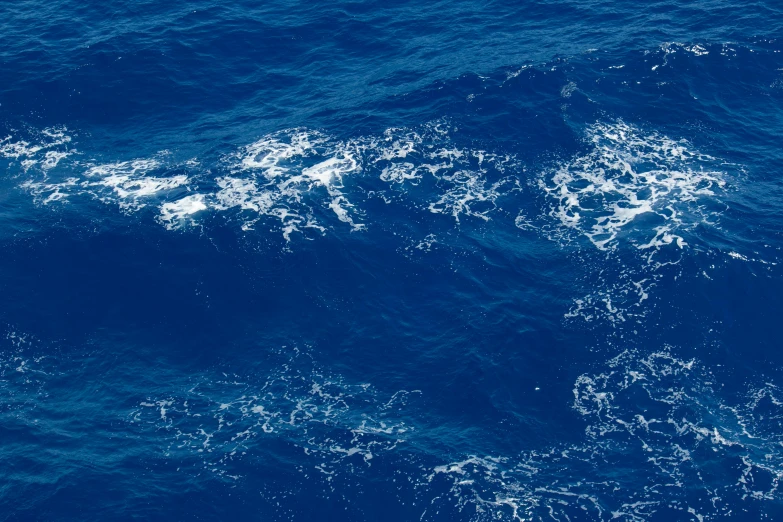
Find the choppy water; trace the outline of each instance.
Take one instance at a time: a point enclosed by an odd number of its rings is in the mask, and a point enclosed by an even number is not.
[[[0,514],[3,520],[549,520],[566,521],[775,520],[783,517],[783,379],[778,325],[781,314],[783,75],[783,10],[776,2],[488,2],[399,3],[103,2],[21,0],[0,5],[0,464]]]

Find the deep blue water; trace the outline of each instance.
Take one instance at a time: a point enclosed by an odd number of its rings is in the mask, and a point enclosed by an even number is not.
[[[783,520],[783,355],[780,335],[783,246],[783,6],[777,1],[626,2],[331,2],[98,2],[11,0],[0,9],[0,520],[213,520],[684,521]]]

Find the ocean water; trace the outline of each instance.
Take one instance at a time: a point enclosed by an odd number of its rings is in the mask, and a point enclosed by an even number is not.
[[[11,0],[0,5],[0,520],[676,521],[783,520],[783,354],[780,334],[783,248],[783,5],[769,0],[610,2],[296,2]]]

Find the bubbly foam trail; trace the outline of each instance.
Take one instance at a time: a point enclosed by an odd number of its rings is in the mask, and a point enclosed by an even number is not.
[[[608,361],[603,372],[581,375],[575,383],[573,409],[586,423],[584,444],[559,447],[523,454],[517,458],[472,456],[434,468],[426,480],[428,485],[449,484],[449,493],[432,502],[434,508],[455,498],[461,510],[476,509],[476,520],[583,520],[647,520],[654,515],[681,520],[722,518],[744,503],[783,499],[779,487],[783,472],[783,404],[780,390],[771,383],[751,389],[736,404],[729,404],[720,397],[717,377],[693,360],[678,359],[669,349],[646,355],[631,349]]]
[[[167,228],[172,229],[180,225],[188,218],[199,212],[208,209],[204,201],[204,196],[198,194],[194,194],[183,198],[173,202],[168,202],[161,205],[159,219]]]
[[[558,241],[572,243],[583,236],[601,254],[595,256],[596,274],[587,278],[588,294],[574,300],[574,306],[564,315],[568,319],[579,318],[588,321],[602,319],[618,324],[645,315],[651,290],[665,273],[671,274],[691,242],[699,239],[691,235],[696,226],[712,226],[721,216],[720,200],[727,194],[730,180],[737,175],[740,168],[700,152],[688,141],[673,139],[659,133],[645,130],[619,120],[612,122],[598,122],[586,128],[584,141],[586,152],[560,163],[540,176],[537,183],[545,198],[545,210],[550,222],[540,226],[547,236]],[[532,226],[529,218],[517,218],[517,227],[524,229]],[[589,264],[589,254],[580,252],[580,262]]]
[[[431,200],[416,209],[452,215],[457,223],[462,215],[487,220],[504,188],[514,184],[509,177],[491,182],[486,177],[488,171],[505,171],[513,158],[455,148],[451,143],[448,124],[436,121],[417,130],[393,128],[387,130],[380,136],[366,136],[343,142],[315,131],[296,129],[267,136],[244,148],[226,160],[232,174],[217,180],[221,189],[215,196],[217,210],[236,208],[257,213],[244,227],[249,229],[262,215],[280,218],[285,238],[289,240],[293,232],[301,232],[302,227],[325,232],[327,223],[322,224],[316,216],[318,204],[332,211],[337,220],[348,225],[352,231],[366,230],[366,225],[357,221],[368,217],[360,208],[368,194],[356,190],[356,178],[374,177],[388,184],[384,198],[387,202],[396,195],[405,194],[428,177],[441,192],[431,195]],[[325,195],[319,202],[319,192]]]
[[[83,188],[88,189],[104,188],[112,191],[114,198],[121,208],[128,210],[137,210],[145,205],[143,200],[161,192],[168,191],[185,185],[189,182],[187,175],[177,175],[163,178],[149,175],[163,166],[160,160],[155,158],[151,158],[108,164],[91,166],[85,173],[87,179],[81,183]]]
[[[241,479],[234,465],[273,439],[285,441],[299,448],[305,456],[311,473],[326,475],[326,483],[331,483],[354,465],[371,466],[374,458],[403,444],[413,428],[400,418],[399,413],[420,392],[401,390],[389,397],[383,397],[369,384],[349,384],[339,377],[326,375],[312,364],[307,355],[297,349],[284,348],[278,354],[285,362],[264,382],[250,382],[237,375],[216,376],[193,383],[162,397],[146,397],[127,417],[133,427],[161,439],[165,456],[180,460],[182,469],[189,463],[196,468],[206,468],[217,477],[233,481]]]
[[[72,140],[65,126],[47,128],[37,132],[33,132],[29,141],[11,136],[0,139],[0,158],[19,161],[23,172],[35,167],[45,172],[56,167],[60,161],[77,152],[73,149],[69,149],[69,145]]]
[[[330,209],[339,221],[348,224],[352,230],[362,230],[364,225],[355,221],[359,213],[343,192],[345,176],[358,173],[363,169],[357,158],[358,152],[353,144],[336,141],[318,132],[304,129],[292,129],[264,137],[240,150],[225,160],[231,175],[218,179],[219,190],[214,196],[215,203],[210,206],[217,210],[226,210],[234,208],[255,213],[254,217],[243,222],[243,229],[251,229],[254,223],[265,216],[279,219],[284,237],[289,241],[292,233],[308,228],[324,232],[325,228],[317,223],[310,198],[316,193],[325,193],[326,199],[322,206]]]
[[[412,189],[429,180],[435,183],[427,188],[434,191],[425,207],[431,213],[449,215],[459,224],[460,218],[470,217],[489,222],[492,212],[498,209],[498,200],[522,189],[518,175],[522,166],[516,157],[460,147],[454,144],[450,136],[451,127],[445,122],[441,121],[425,125],[416,131],[400,129],[388,129],[381,140],[369,139],[365,147],[369,164],[380,171],[380,179],[388,183],[391,191],[406,194],[413,193]]]
[[[40,175],[21,183],[44,206],[84,195],[118,207],[128,214],[150,207],[157,209],[156,221],[171,231],[200,223],[206,215],[220,213],[247,232],[258,226],[278,232],[288,244],[299,236],[309,239],[333,231],[361,232],[389,222],[368,214],[370,198],[403,207],[406,217],[425,225],[418,239],[432,236],[436,243],[444,222],[431,216],[443,216],[456,226],[471,222],[480,223],[511,215],[517,228],[571,245],[583,238],[608,257],[591,259],[577,248],[583,265],[601,265],[602,283],[596,286],[592,275],[586,281],[590,286],[565,315],[566,320],[608,321],[616,325],[644,316],[655,283],[698,238],[690,234],[695,227],[716,221],[721,214],[716,208],[737,168],[696,150],[692,144],[619,121],[597,122],[585,129],[584,152],[560,162],[525,184],[525,167],[516,156],[460,146],[455,142],[451,125],[443,119],[413,128],[389,128],[382,133],[342,141],[317,130],[295,128],[269,134],[222,157],[206,172],[196,159],[177,164],[165,150],[154,157],[107,163],[60,161],[60,168],[43,169],[44,155],[71,141],[64,135],[42,141],[43,145],[6,145],[10,155],[23,150],[41,164],[28,171]],[[531,214],[530,203],[540,205],[539,215]],[[522,192],[532,193],[525,202]]]
[[[780,486],[783,470],[783,394],[776,385],[759,379],[740,396],[724,397],[721,378],[695,360],[679,358],[670,348],[647,354],[631,348],[575,379],[572,408],[585,430],[580,442],[546,447],[516,455],[479,455],[467,453],[462,443],[428,452],[432,435],[424,398],[417,389],[382,394],[370,383],[350,382],[317,366],[306,351],[284,347],[269,356],[268,372],[253,376],[208,371],[200,375],[183,375],[174,370],[150,396],[138,395],[136,406],[124,410],[128,398],[103,398],[105,421],[124,418],[130,441],[141,441],[140,449],[154,444],[179,473],[233,483],[246,480],[243,463],[274,447],[295,448],[295,467],[309,484],[323,484],[326,495],[338,493],[382,460],[384,477],[390,468],[410,479],[422,520],[441,520],[445,513],[461,513],[460,519],[536,521],[552,520],[641,521],[656,517],[679,520],[723,518],[742,506],[766,514],[766,501],[774,508],[783,498]],[[3,341],[5,347],[0,358],[0,393],[4,398],[0,413],[28,425],[36,425],[38,415],[68,407],[50,388],[54,376],[59,384],[65,376],[56,356],[36,357],[35,340],[9,329]]]
[[[171,165],[167,163],[167,152],[163,151],[156,157],[109,163],[78,162],[68,165],[67,176],[56,178],[45,171],[43,177],[37,180],[29,179],[22,183],[20,187],[31,193],[38,202],[44,205],[68,200],[78,196],[86,196],[97,199],[106,204],[117,205],[124,213],[133,213],[146,206],[157,198],[189,185],[191,179],[185,174],[177,174],[169,176],[158,176],[173,168],[181,170],[185,166],[193,166],[191,162],[181,165]]]
[[[310,481],[323,481],[327,493],[335,490],[339,482],[352,479],[357,469],[370,470],[376,459],[404,445],[414,430],[405,417],[406,410],[421,394],[416,390],[401,390],[391,394],[381,393],[368,383],[352,382],[317,367],[308,352],[290,346],[265,352],[269,364],[267,370],[250,376],[208,371],[197,375],[183,374],[178,369],[155,368],[164,376],[154,395],[144,396],[142,389],[135,387],[137,406],[127,409],[127,382],[120,397],[110,389],[99,399],[93,398],[93,389],[85,389],[80,375],[91,375],[93,364],[103,364],[91,357],[77,365],[66,365],[50,348],[41,351],[38,340],[10,329],[0,341],[0,420],[33,428],[43,437],[24,441],[28,449],[36,450],[52,428],[58,433],[91,434],[101,437],[97,424],[121,422],[128,437],[125,449],[131,454],[149,456],[151,446],[176,465],[178,472],[221,480],[232,482],[240,481],[245,459],[253,458],[276,443],[295,448],[295,467]],[[41,420],[53,412],[58,419],[74,407],[71,396],[55,393],[64,380],[73,384],[73,391],[89,397],[81,406],[100,409],[84,418],[74,411],[74,422],[58,422],[54,428]],[[50,467],[42,464],[39,468],[50,474]]]
[[[682,249],[687,243],[680,234],[711,218],[705,208],[705,201],[719,197],[726,187],[726,165],[712,157],[693,150],[693,146],[685,140],[674,140],[654,132],[646,132],[620,121],[610,123],[597,123],[586,130],[587,153],[567,161],[539,180],[539,185],[552,201],[548,213],[564,227],[584,234],[599,250],[614,250],[622,243],[628,243],[641,250],[653,249],[672,244]]]
[[[454,508],[471,520],[543,521],[547,520],[644,521],[656,516],[679,520],[708,519],[724,517],[743,502],[780,501],[779,481],[783,477],[782,392],[772,384],[750,389],[743,400],[730,404],[720,397],[718,378],[694,360],[679,359],[668,349],[647,355],[631,349],[606,362],[602,371],[580,375],[573,386],[573,411],[584,420],[584,443],[545,448],[513,457],[468,455],[442,465],[422,466],[408,456],[409,444],[428,434],[416,425],[412,410],[403,417],[399,414],[419,392],[402,391],[383,399],[367,384],[351,385],[338,378],[325,376],[322,371],[292,370],[297,364],[288,365],[261,385],[253,385],[233,375],[206,381],[169,395],[145,398],[127,418],[132,425],[162,437],[164,454],[183,463],[195,461],[194,468],[209,470],[215,478],[233,481],[242,480],[233,464],[250,457],[268,438],[282,438],[302,448],[314,472],[334,488],[346,472],[355,473],[357,463],[369,468],[380,453],[414,476],[418,504],[422,506],[421,520],[437,520]],[[448,454],[460,454],[460,448],[449,448]],[[723,472],[709,473],[717,465]]]
[[[443,120],[412,129],[392,128],[377,136],[373,135],[342,141],[315,130],[296,128],[267,135],[218,160],[217,176],[195,176],[189,173],[199,166],[197,159],[182,163],[172,162],[166,150],[153,157],[108,163],[72,162],[62,165],[58,176],[51,175],[40,160],[32,163],[29,171],[42,174],[27,180],[20,185],[44,205],[85,196],[118,206],[127,214],[151,205],[158,207],[158,221],[170,230],[196,223],[203,212],[230,212],[230,218],[239,220],[244,230],[251,230],[258,222],[277,222],[285,240],[290,241],[294,234],[308,231],[323,234],[328,228],[346,225],[352,231],[365,231],[367,215],[363,208],[367,198],[380,196],[386,201],[397,200],[412,210],[449,216],[457,223],[468,217],[489,222],[500,198],[522,189],[517,175],[519,163],[514,157],[457,147],[450,137],[450,126]],[[49,145],[14,144],[7,144],[8,154],[41,155]],[[369,191],[362,186],[368,180],[378,188]],[[413,190],[422,183],[427,185],[413,195]]]
[[[520,173],[525,170],[516,157],[455,146],[448,123],[440,120],[414,129],[390,128],[381,135],[340,141],[318,131],[296,128],[267,135],[220,160],[222,172],[210,183],[196,183],[191,175],[159,175],[175,169],[186,170],[183,165],[168,163],[165,152],[151,158],[102,164],[71,165],[73,174],[63,179],[29,180],[22,185],[44,203],[63,200],[74,194],[87,193],[127,210],[137,210],[161,196],[169,201],[158,202],[161,223],[172,229],[192,220],[197,211],[237,211],[251,217],[241,220],[246,230],[263,218],[277,219],[286,238],[306,227],[324,232],[326,223],[320,223],[320,209],[329,210],[336,219],[356,232],[367,227],[361,206],[367,196],[357,183],[357,178],[371,176],[386,184],[386,198],[403,195],[413,204],[417,195],[425,199],[414,208],[453,217],[456,223],[465,217],[489,220],[500,199],[522,189]],[[684,233],[710,218],[704,202],[719,197],[726,185],[725,164],[696,150],[688,142],[641,130],[621,121],[596,123],[586,130],[587,153],[565,161],[539,179],[538,186],[549,198],[548,213],[562,229],[582,233],[600,250],[612,250],[626,242],[641,250],[656,250],[669,245],[684,248],[687,243]],[[41,154],[62,153],[50,149],[71,141],[63,132],[45,131],[53,137],[39,145],[5,140],[2,150],[7,157],[29,157],[42,169],[47,160],[56,167],[60,155],[47,159]],[[184,187],[201,196],[186,195],[180,204],[166,196]],[[194,212],[179,212],[180,206]]]

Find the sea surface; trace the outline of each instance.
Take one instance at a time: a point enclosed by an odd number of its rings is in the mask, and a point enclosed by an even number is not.
[[[153,1],[6,0],[0,6],[0,520],[525,521],[783,521],[783,4],[774,0],[532,1]]]

